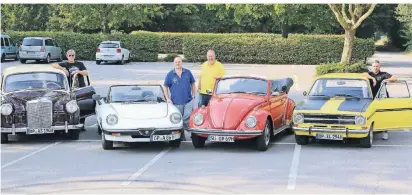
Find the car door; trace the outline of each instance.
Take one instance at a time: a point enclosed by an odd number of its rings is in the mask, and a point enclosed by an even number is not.
[[[93,94],[96,94],[95,89],[90,84],[90,80],[89,76],[83,76],[85,83],[86,86],[82,87],[78,87],[76,79],[77,79],[77,75],[72,77],[72,89],[76,96],[76,99],[80,109],[80,119],[84,119],[89,116],[95,114],[95,108],[96,102],[92,98]]]
[[[271,86],[270,103],[271,114],[273,118],[274,126],[275,129],[279,128],[284,125],[283,124],[283,120],[282,120],[284,112],[286,97],[286,93],[282,93],[281,87],[277,81],[278,80],[272,80]]]
[[[62,50],[58,44],[54,39],[53,41],[54,45],[56,54],[56,58],[60,60],[60,58],[63,59]]]
[[[8,38],[10,47],[10,55],[17,59],[17,49],[18,49],[16,44],[11,40],[13,39]]]
[[[402,80],[395,82],[388,82],[382,83],[381,87],[375,99],[370,106],[373,110],[372,113],[371,118],[374,122],[374,130],[379,131],[383,131],[412,129],[412,100],[410,90],[407,82]]]

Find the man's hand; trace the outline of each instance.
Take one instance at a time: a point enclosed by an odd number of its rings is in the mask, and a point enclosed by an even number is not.
[[[72,71],[71,74],[72,75],[80,73],[80,71],[78,70],[74,70],[76,71]]]
[[[376,79],[372,77],[373,85],[374,86],[376,86],[377,81],[376,80]]]
[[[167,101],[167,103],[169,103],[173,104],[172,100],[168,98],[166,99]]]
[[[221,79],[223,77],[219,76],[216,76],[215,79]]]

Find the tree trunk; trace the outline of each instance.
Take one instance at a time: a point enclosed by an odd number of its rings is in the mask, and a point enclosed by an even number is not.
[[[351,63],[352,51],[353,48],[356,31],[357,30],[346,30],[345,28],[345,38],[343,51],[340,63],[346,65]]]
[[[289,28],[289,26],[287,22],[285,21],[286,22],[282,22],[282,37],[284,38],[288,38]]]

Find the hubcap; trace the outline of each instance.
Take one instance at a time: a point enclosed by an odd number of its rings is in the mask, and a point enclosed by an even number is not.
[[[264,133],[265,144],[268,145],[269,143],[270,138],[269,129],[268,125],[266,125]]]

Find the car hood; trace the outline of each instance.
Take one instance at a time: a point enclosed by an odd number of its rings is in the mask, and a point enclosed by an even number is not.
[[[296,106],[295,110],[300,111],[298,110],[305,111],[319,111],[323,113],[329,113],[350,112],[365,112],[368,107],[372,101],[372,99],[367,99],[345,98],[339,98],[341,97],[333,98],[313,97],[309,97]]]
[[[131,119],[139,119],[137,120],[146,119],[152,119],[163,118],[167,117],[169,108],[167,103],[161,102],[163,103],[112,103],[111,106],[116,112],[117,114],[120,118]]]
[[[243,94],[235,95],[224,95],[215,97],[210,100],[208,108],[209,117],[211,120],[213,127],[219,129],[225,129],[232,130],[236,129],[241,122],[248,113],[254,108],[258,105],[264,102],[264,97],[259,97],[251,95],[241,95]]]
[[[55,91],[38,90],[34,91],[23,91],[12,93],[10,93],[4,96],[4,102],[2,103],[12,103],[16,112],[20,112],[25,111],[26,102],[32,100],[44,98],[51,100],[54,106],[54,110],[63,110],[63,105],[69,101],[70,101],[70,94],[67,92],[59,91]]]

